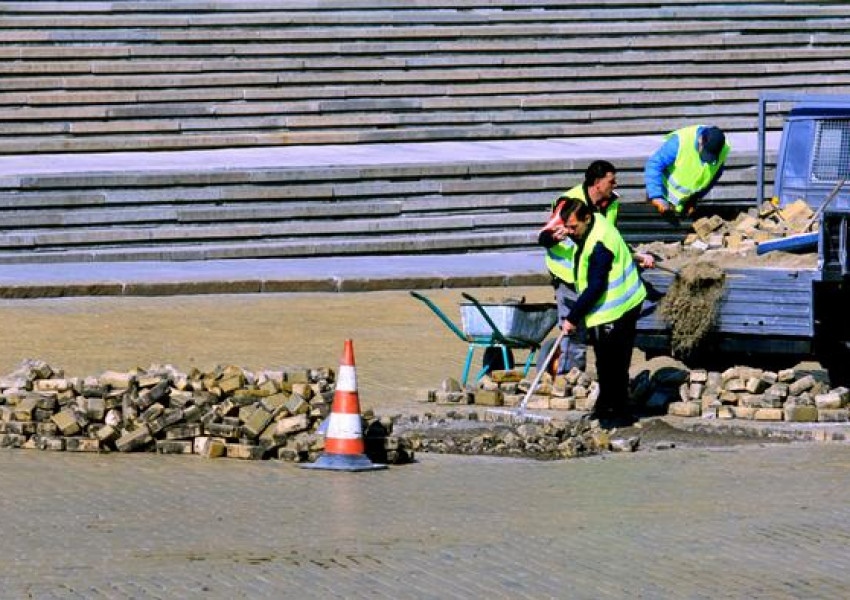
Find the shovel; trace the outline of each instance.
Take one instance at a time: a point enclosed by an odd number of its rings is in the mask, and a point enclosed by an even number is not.
[[[526,412],[527,403],[537,388],[542,377],[547,370],[555,354],[559,348],[563,339],[566,334],[562,330],[552,346],[543,363],[539,367],[535,377],[519,406],[516,410],[504,409],[488,409],[485,414],[496,416],[496,420],[506,420],[516,423],[546,423],[551,421],[551,417]]]

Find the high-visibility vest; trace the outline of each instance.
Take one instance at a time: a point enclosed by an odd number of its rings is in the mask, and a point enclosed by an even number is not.
[[[695,125],[676,130],[664,137],[665,141],[669,140],[672,136],[677,135],[679,139],[678,151],[675,161],[663,174],[663,179],[666,192],[666,199],[674,206],[676,213],[682,213],[687,199],[707,187],[722,166],[730,150],[729,143],[725,143],[717,160],[713,163],[703,163],[697,150],[697,133],[701,126]]]
[[[551,206],[552,212],[560,200],[564,198],[575,198],[587,204],[590,202],[585,193],[583,184],[578,184],[563,193],[552,201]],[[618,199],[618,195],[614,192],[614,198],[610,203],[606,211],[604,216],[612,225],[616,225],[620,204]]]
[[[576,290],[580,294],[588,288],[588,275],[590,258],[597,243],[601,243],[614,254],[612,266],[608,274],[607,288],[601,297],[588,313],[585,320],[587,326],[591,327],[615,321],[644,300],[647,294],[630,250],[617,229],[597,214],[593,214],[591,226],[587,234],[577,267]]]
[[[574,284],[575,280],[574,262],[575,244],[568,238],[547,249],[545,260],[547,267],[551,273],[566,283]],[[551,210],[554,211],[559,201],[565,198],[575,198],[587,204],[589,201],[585,196],[583,184],[578,184],[563,193],[552,201]],[[615,199],[608,206],[605,217],[612,225],[616,225],[619,209],[619,201]]]

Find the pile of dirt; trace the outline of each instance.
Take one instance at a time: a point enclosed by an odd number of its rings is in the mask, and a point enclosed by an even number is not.
[[[723,293],[725,277],[723,270],[713,262],[705,261],[698,261],[686,265],[679,271],[665,296],[659,304],[659,314],[671,327],[671,347],[673,355],[677,357],[687,356],[709,332],[716,319],[718,306]]]

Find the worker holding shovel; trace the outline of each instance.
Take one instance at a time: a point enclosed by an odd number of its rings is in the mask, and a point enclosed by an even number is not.
[[[559,216],[560,210],[568,198],[574,198],[584,203],[591,211],[604,217],[610,225],[615,226],[619,212],[619,196],[615,190],[617,186],[616,167],[606,160],[595,160],[586,168],[583,182],[564,192],[552,202],[552,217],[539,234],[538,243],[546,248],[546,261],[555,291],[559,322],[564,323],[578,296],[575,285],[574,255],[575,245],[568,237]],[[586,370],[586,331],[582,323],[572,336],[562,342],[557,373],[564,374],[574,367]],[[649,268],[654,267],[654,257],[646,254],[635,254],[636,258],[642,266]]]
[[[665,136],[664,143],[647,161],[644,171],[647,200],[665,217],[689,216],[694,212],[696,203],[709,192],[722,175],[724,165],[730,149],[722,130],[714,126],[694,125],[676,130]]]
[[[584,323],[595,352],[600,393],[591,417],[603,420],[603,426],[624,426],[634,421],[628,411],[629,385],[629,368],[641,306],[647,294],[631,251],[616,228],[582,201],[568,197],[560,208],[559,216],[563,222],[562,229],[575,245],[575,285],[578,296],[562,326],[562,331],[568,335],[574,335]]]

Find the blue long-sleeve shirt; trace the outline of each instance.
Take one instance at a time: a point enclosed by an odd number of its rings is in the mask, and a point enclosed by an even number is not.
[[[664,172],[673,165],[679,150],[679,135],[673,135],[648,159],[644,170],[645,186],[647,199],[661,198],[668,200],[666,188],[664,184]],[[696,201],[708,194],[723,173],[723,165],[721,167],[706,187],[691,196],[689,200]],[[699,127],[697,131],[697,141],[706,127]]]

